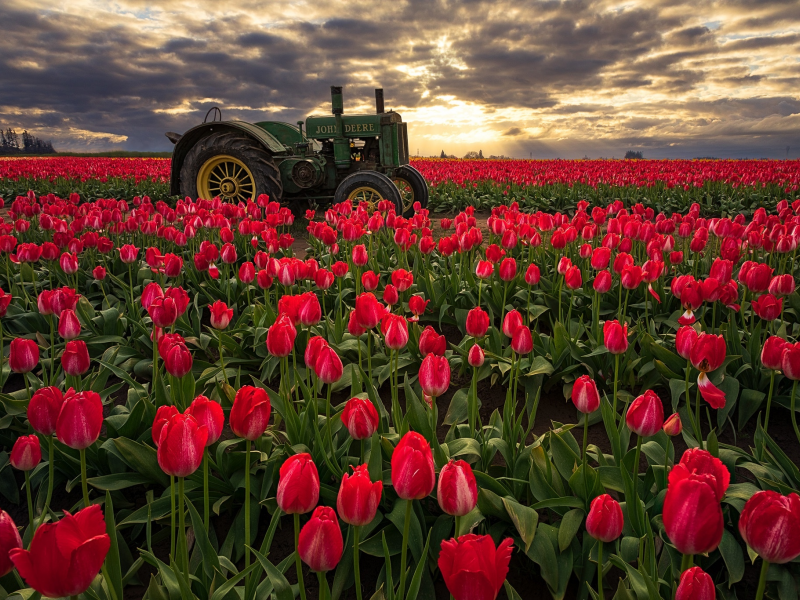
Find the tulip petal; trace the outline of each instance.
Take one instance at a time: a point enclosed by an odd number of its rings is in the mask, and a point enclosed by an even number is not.
[[[715,409],[720,409],[724,407],[726,403],[725,393],[714,385],[706,373],[700,373],[698,380],[699,389],[703,399],[707,401],[710,406]]]
[[[660,296],[656,293],[651,284],[648,284],[648,292],[660,303],[661,303]]]
[[[679,325],[690,325],[694,323],[696,319],[692,310],[688,309],[682,315],[678,320]]]
[[[76,595],[85,591],[100,571],[110,546],[110,539],[108,535],[104,534],[90,539],[85,542],[72,554],[69,565],[69,574],[68,581],[64,583],[67,590],[66,595]]]

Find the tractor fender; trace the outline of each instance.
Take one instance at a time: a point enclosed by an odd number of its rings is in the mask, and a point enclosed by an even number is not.
[[[217,121],[202,124],[194,127],[185,132],[177,141],[173,150],[171,166],[170,195],[180,195],[180,172],[185,158],[190,149],[201,139],[213,132],[224,131],[240,131],[258,142],[271,154],[281,154],[287,152],[287,148],[275,137],[265,130],[253,124],[241,121]]]

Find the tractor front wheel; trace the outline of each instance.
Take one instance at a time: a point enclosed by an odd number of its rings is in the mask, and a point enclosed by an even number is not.
[[[420,172],[410,165],[406,165],[395,170],[393,181],[400,193],[402,200],[402,215],[406,218],[410,218],[415,214],[414,203],[420,202],[420,208],[426,208],[428,204],[429,194],[427,183],[425,179]]]
[[[214,133],[200,140],[190,149],[185,158],[180,171],[180,183],[181,195],[209,200],[217,196],[227,202],[237,202],[251,199],[255,201],[260,194],[267,194],[271,200],[280,202],[282,194],[282,186],[278,169],[271,155],[256,141],[238,132],[222,131]]]
[[[346,201],[352,202],[354,207],[365,202],[367,210],[371,215],[378,207],[378,203],[382,200],[388,200],[393,203],[397,214],[402,214],[402,200],[399,190],[387,176],[379,172],[364,170],[350,174],[339,184],[334,195],[334,203],[340,203]]]

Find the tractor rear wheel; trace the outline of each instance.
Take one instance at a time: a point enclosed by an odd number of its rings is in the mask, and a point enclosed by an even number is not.
[[[334,195],[334,203],[340,203],[346,201],[351,201],[355,207],[362,202],[366,202],[368,212],[372,214],[381,200],[389,200],[394,204],[396,213],[401,215],[402,207],[402,200],[399,190],[387,176],[377,171],[364,170],[349,174],[338,186]]]
[[[410,218],[414,213],[414,203],[419,202],[422,208],[426,208],[428,203],[429,193],[427,182],[419,171],[410,165],[406,165],[395,170],[393,181],[400,192],[402,200],[402,215],[406,218]]]
[[[256,200],[260,194],[267,194],[272,201],[280,202],[283,192],[279,171],[272,157],[258,142],[238,132],[222,131],[210,135],[197,142],[188,152],[181,167],[180,178],[181,195],[196,198],[211,199],[219,196],[223,201],[234,202],[245,201],[249,199]]]

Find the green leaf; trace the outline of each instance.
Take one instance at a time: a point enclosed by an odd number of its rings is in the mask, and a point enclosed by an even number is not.
[[[504,497],[502,501],[507,512],[525,545],[525,552],[528,552],[534,539],[538,522],[538,513],[532,508],[520,504]]]
[[[421,580],[426,564],[426,560],[423,559],[419,561],[414,572],[414,574],[408,589],[407,598],[410,599],[414,599],[418,597]],[[431,530],[429,530],[425,546],[421,557],[427,557],[429,549],[431,536]]]
[[[551,542],[549,536],[545,535],[539,535],[534,538],[534,541],[527,553],[528,557],[539,565],[542,577],[551,589],[557,589],[559,582],[559,570],[557,558],[558,552]]]
[[[141,474],[149,477],[151,481],[161,484],[163,487],[167,487],[170,481],[168,476],[162,471],[158,464],[157,455],[156,450],[151,447],[132,440],[127,438],[115,438],[114,443],[115,447],[128,465],[137,472]]]
[[[763,392],[751,389],[745,389],[741,391],[738,402],[739,406],[739,412],[738,427],[740,431],[745,426],[748,421],[758,410],[766,396]]]
[[[220,571],[221,569],[218,556],[209,539],[202,518],[191,502],[188,497],[186,499],[196,546],[199,550],[202,558],[203,568],[209,579],[213,579],[215,571]]]
[[[258,550],[252,549],[252,551],[270,580],[273,586],[273,596],[278,600],[294,600],[294,595],[292,591],[291,586],[288,581],[282,573],[262,554]]]
[[[211,596],[210,600],[223,600],[227,595],[236,585],[240,580],[255,570],[261,563],[253,563],[247,568],[237,574],[232,578],[228,580],[215,590],[213,595]]]
[[[110,546],[104,564],[106,580],[108,586],[112,593],[112,597],[116,600],[123,600],[122,568],[121,568],[119,544],[117,533],[113,504],[110,491],[107,491],[105,501],[105,511],[106,531],[110,539]]]
[[[584,510],[577,508],[566,513],[560,523],[558,533],[558,542],[560,551],[563,552],[569,547],[573,539],[579,530],[584,518]]]
[[[152,482],[152,478],[148,476],[137,473],[121,473],[110,475],[100,476],[87,479],[87,483],[97,489],[107,491],[116,491],[139,485],[147,484]]]
[[[504,580],[504,586],[508,600],[522,600],[520,596],[513,587],[507,580]]]
[[[728,589],[734,584],[742,580],[745,569],[744,557],[741,546],[736,540],[732,533],[728,529],[724,529],[722,539],[719,546],[720,553],[726,565],[729,574],[728,583]]]

